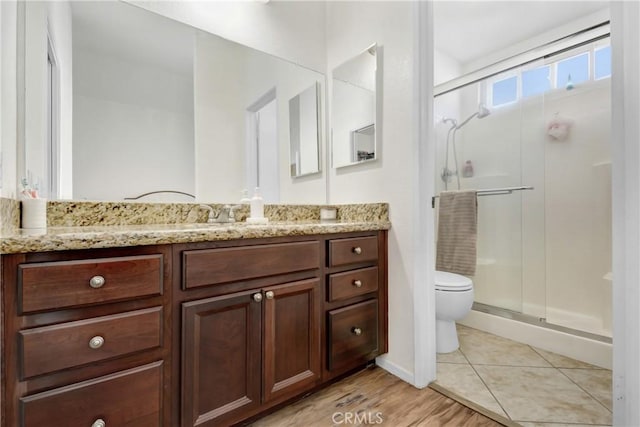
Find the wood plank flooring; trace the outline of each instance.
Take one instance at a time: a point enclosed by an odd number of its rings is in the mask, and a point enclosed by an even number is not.
[[[253,423],[254,427],[349,426],[365,426],[378,425],[391,427],[414,426],[456,426],[491,427],[503,425],[429,388],[419,390],[379,368],[363,370],[324,389]]]

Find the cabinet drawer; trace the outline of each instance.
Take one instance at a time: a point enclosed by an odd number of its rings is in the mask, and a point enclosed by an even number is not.
[[[28,427],[50,426],[85,427],[99,425],[98,420],[103,420],[105,426],[121,426],[154,427],[161,425],[162,361],[150,364],[98,378],[26,397],[20,399],[21,426]]]
[[[256,278],[320,268],[320,246],[318,241],[301,242],[253,246],[245,247],[222,248],[203,250],[183,251],[183,285],[185,289]]]
[[[19,300],[20,313],[23,313],[87,305],[112,301],[162,294],[162,254],[69,261],[22,264],[18,266]]]
[[[329,278],[329,291],[328,300],[331,302],[338,300],[348,299],[353,297],[371,292],[377,291],[378,287],[378,267],[371,267],[362,269],[354,270],[342,273],[332,274]]]
[[[374,352],[378,351],[378,303],[375,299],[328,312],[329,334],[329,370],[336,370],[348,366],[366,362]]]
[[[349,264],[370,261],[378,260],[378,241],[376,236],[364,237],[329,240],[329,264],[331,267]]]
[[[160,346],[162,342],[162,307],[147,309],[107,316],[24,330],[19,332],[19,342],[21,359],[22,377],[26,378],[63,369],[86,364]]]

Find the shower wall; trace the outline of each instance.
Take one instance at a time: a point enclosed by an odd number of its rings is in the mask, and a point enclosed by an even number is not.
[[[491,108],[491,115],[482,119],[473,119],[455,134],[458,159],[457,169],[461,172],[467,159],[473,163],[473,177],[460,177],[461,189],[481,189],[533,185],[534,190],[478,198],[478,266],[474,279],[476,302],[507,309],[545,319],[550,323],[605,336],[611,336],[610,310],[611,232],[610,107],[610,78],[578,84],[571,90],[555,89],[502,106]],[[444,165],[447,131],[451,125],[442,122],[442,117],[452,117],[460,122],[478,110],[478,103],[488,101],[487,89],[495,79],[464,87],[437,97],[435,101],[438,174]],[[566,139],[555,139],[549,135],[549,127],[555,119],[571,125]],[[438,191],[444,191],[444,182],[437,176]],[[450,190],[457,188],[454,176],[448,186]],[[449,168],[455,170],[450,150]],[[545,64],[528,64],[529,69]]]

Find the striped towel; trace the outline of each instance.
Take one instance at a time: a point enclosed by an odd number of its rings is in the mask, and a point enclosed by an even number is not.
[[[477,196],[475,190],[465,190],[463,191],[449,191],[441,192],[439,198],[437,254],[436,259],[436,269],[469,276],[474,276],[476,267],[477,237]]]

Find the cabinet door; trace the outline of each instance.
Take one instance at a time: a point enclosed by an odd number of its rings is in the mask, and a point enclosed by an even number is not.
[[[245,292],[190,302],[182,303],[182,388],[181,392],[182,426],[205,426],[228,425],[260,405],[261,366],[261,329],[262,293]]]
[[[263,400],[267,402],[277,399],[281,400],[299,393],[316,385],[320,377],[321,366],[320,351],[320,279],[311,279],[265,288],[264,319],[264,350],[263,371],[264,379]]]

